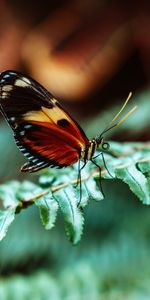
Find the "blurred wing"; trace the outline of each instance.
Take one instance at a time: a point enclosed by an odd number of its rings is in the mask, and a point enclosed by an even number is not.
[[[81,147],[87,143],[88,141],[87,137],[79,126],[60,105],[56,99],[44,88],[38,83],[32,79],[25,76],[17,72],[11,71],[4,71],[0,77],[0,102],[1,110],[13,130],[17,145],[23,154],[28,157],[29,162],[26,166],[22,168],[22,171],[28,171],[33,172],[50,165],[53,167],[63,167],[71,164],[77,161],[79,157]]]

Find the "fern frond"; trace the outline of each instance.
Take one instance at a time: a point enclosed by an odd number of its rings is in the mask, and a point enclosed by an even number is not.
[[[126,183],[134,194],[145,204],[150,205],[150,143],[121,143],[111,142],[111,151],[108,153],[104,153],[107,167],[112,175],[112,177],[103,166],[103,162],[100,156],[96,159],[96,163],[102,168],[101,177],[97,169],[90,161],[82,172],[82,198],[80,206],[78,206],[80,189],[74,187],[77,182],[77,166],[60,170],[48,169],[44,170],[39,177],[39,183],[37,184],[27,181],[20,182],[16,181],[13,181],[0,185],[0,196],[3,206],[3,210],[0,211],[0,239],[4,237],[9,226],[15,218],[15,213],[19,213],[23,209],[35,203],[39,207],[41,220],[46,229],[50,229],[54,227],[57,217],[57,212],[59,207],[63,215],[65,227],[69,240],[76,244],[81,238],[84,222],[83,209],[91,200],[99,201],[103,199],[103,195],[98,187],[99,181],[104,179],[113,180],[119,179]]]

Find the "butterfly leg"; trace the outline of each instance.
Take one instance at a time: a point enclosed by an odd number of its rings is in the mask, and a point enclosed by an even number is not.
[[[80,159],[78,162],[78,172],[77,181],[75,185],[75,187],[76,189],[80,181]]]
[[[103,192],[101,177],[102,179],[101,174],[102,171],[101,168],[92,158],[91,162],[99,169],[100,180],[99,178],[99,187],[102,194],[105,199],[104,190]]]
[[[77,205],[78,207],[80,205],[82,197],[82,187],[81,172],[84,167],[85,167],[86,163],[86,161],[84,161],[84,163],[82,167],[80,169],[80,159],[79,162],[78,167],[78,171],[77,184],[75,185],[75,189],[78,185],[79,183],[80,194],[79,201]]]
[[[110,173],[109,169],[108,169],[105,161],[103,152],[100,153],[101,155],[104,166],[108,173],[112,178],[114,178],[112,174]]]
[[[80,169],[80,161],[79,159],[78,167],[78,171],[77,184],[76,182],[75,187],[76,189],[81,180],[81,171],[85,166],[86,164],[86,160],[84,163],[82,167]]]

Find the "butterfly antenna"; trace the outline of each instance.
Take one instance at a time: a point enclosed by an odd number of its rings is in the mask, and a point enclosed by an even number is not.
[[[135,106],[123,117],[115,124],[114,125],[113,127],[115,127],[119,125],[123,122],[134,112],[135,112],[136,109],[137,111],[137,106]]]
[[[137,106],[135,106],[124,116],[117,122],[115,124],[111,125],[119,116],[125,108],[131,98],[132,94],[131,91],[128,96],[123,105],[119,111],[111,121],[108,125],[103,131],[96,139],[96,140],[99,144],[101,141],[101,137],[102,139],[103,134],[115,127],[116,127],[126,120],[137,108]]]
[[[132,96],[132,92],[130,92],[128,96],[120,110],[111,121],[108,125],[107,127],[108,127],[118,118],[121,113],[125,108]]]

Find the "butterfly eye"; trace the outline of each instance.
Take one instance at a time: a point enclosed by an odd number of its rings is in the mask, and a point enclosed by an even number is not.
[[[107,149],[108,151],[110,147],[109,143],[105,142],[103,143],[102,144],[102,149],[106,151]]]

